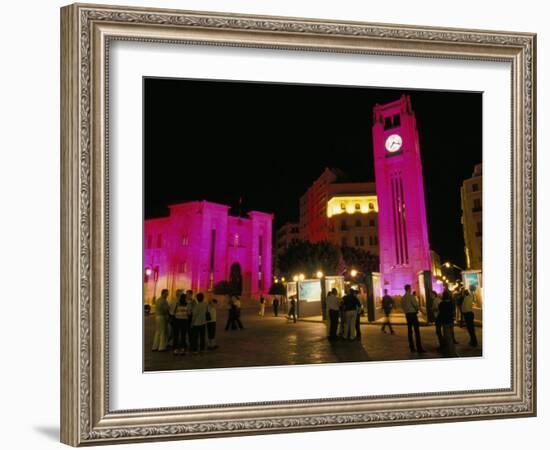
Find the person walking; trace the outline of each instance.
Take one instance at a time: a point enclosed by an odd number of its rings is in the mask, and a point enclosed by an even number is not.
[[[235,315],[235,307],[233,297],[231,296],[228,301],[227,306],[228,312],[227,323],[226,321],[225,331],[228,331],[230,327],[232,330],[236,330]]]
[[[474,317],[473,306],[475,302],[474,296],[466,289],[464,292],[465,295],[461,306],[461,310],[467,329],[470,339],[469,345],[473,347],[477,347],[478,343],[475,331]]]
[[[210,299],[207,305],[206,321],[208,346],[207,347],[210,351],[218,348],[215,338],[216,338],[216,330],[217,308],[217,303],[218,303],[216,299]]]
[[[155,306],[155,331],[152,348],[152,351],[158,351],[162,352],[166,350],[168,342],[168,328],[169,306],[167,299],[169,293],[168,289],[162,289],[160,298],[152,301]]]
[[[265,311],[265,299],[262,294],[259,299],[260,305],[259,316],[262,317],[264,317]]]
[[[173,351],[174,355],[182,355],[186,353],[187,349],[188,321],[188,311],[186,297],[186,293],[180,293],[180,296],[174,307],[173,316]]]
[[[388,326],[391,334],[395,334],[390,321],[390,316],[395,305],[394,299],[388,295],[388,290],[384,288],[384,295],[382,299],[382,309],[385,316],[385,320],[381,328],[381,332],[385,333],[386,326]]]
[[[191,341],[191,328],[193,309],[197,302],[195,298],[193,296],[193,291],[189,289],[189,290],[186,291],[186,299],[188,306],[188,336],[189,344]]]
[[[191,351],[195,354],[205,351],[206,341],[206,328],[207,320],[206,318],[208,306],[206,302],[204,302],[204,296],[202,293],[198,293],[196,297],[196,303],[193,308],[191,327],[191,334],[192,338],[191,343]]]
[[[326,301],[327,315],[329,322],[329,334],[328,339],[332,341],[337,340],[337,334],[338,326],[340,311],[340,304],[341,302],[337,294],[337,289],[333,287],[328,295]]]
[[[274,297],[272,302],[273,312],[275,317],[279,316],[278,315],[279,305],[279,299],[276,297]]]
[[[239,328],[240,330],[244,329],[244,327],[241,321],[241,302],[238,296],[236,296],[234,302],[234,321]]]
[[[401,307],[406,316],[407,323],[409,347],[411,352],[426,353],[422,346],[421,340],[419,323],[418,319],[419,305],[415,296],[411,294],[411,286],[408,284],[404,286],[405,290],[405,293],[401,300]],[[413,338],[413,329],[415,334],[416,346]]]
[[[439,306],[441,302],[441,297],[434,291],[432,291],[432,310],[434,318],[435,331],[438,339],[439,345],[438,351],[443,351],[444,345],[441,320],[439,314]]]
[[[344,296],[342,301],[343,305],[344,315],[344,339],[350,340],[354,340],[356,337],[356,317],[361,306],[359,301],[355,294],[355,292],[353,289],[349,289],[348,293]]]
[[[443,292],[439,306],[439,312],[438,316],[443,332],[443,345],[442,351],[445,356],[453,357],[457,356],[455,345],[454,332],[454,306],[452,300],[452,296],[449,290],[446,288]]]
[[[465,292],[462,290],[457,290],[456,294],[453,296],[456,307],[456,318],[458,326],[462,328],[464,325],[464,318],[462,310],[462,306],[465,295]]]
[[[295,324],[297,320],[296,315],[296,299],[294,295],[292,298],[291,296],[290,306],[287,318],[290,320],[294,320],[293,321]]]

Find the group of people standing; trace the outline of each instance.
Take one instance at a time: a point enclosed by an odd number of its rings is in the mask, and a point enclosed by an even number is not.
[[[448,356],[457,356],[455,345],[457,344],[454,332],[455,319],[461,328],[465,322],[469,337],[469,345],[476,348],[478,344],[475,328],[473,306],[475,303],[475,297],[466,289],[457,291],[454,295],[446,288],[440,296],[435,292],[432,292],[433,301],[432,306],[435,319],[435,327],[440,346],[440,351]]]
[[[441,296],[432,290],[432,311],[435,318],[435,329],[439,344],[438,350],[446,356],[457,356],[455,345],[458,344],[454,332],[454,327],[457,311],[461,320],[465,321],[470,338],[469,345],[474,347],[478,345],[475,329],[473,307],[475,301],[473,296],[466,290],[457,291],[454,295],[446,287]],[[409,348],[411,352],[425,353],[422,343],[418,318],[420,307],[415,293],[411,293],[411,285],[405,285],[405,293],[401,298],[401,308],[405,314],[407,324]],[[385,320],[380,331],[384,332],[387,325],[392,335],[394,332],[390,320],[391,313],[395,306],[394,300],[385,289],[381,305],[385,315]]]
[[[326,304],[328,323],[328,339],[334,341],[339,337],[346,340],[360,340],[361,336],[360,319],[362,312],[362,305],[355,290],[350,288],[346,293],[342,299],[339,298],[337,289],[333,288],[327,296]]]
[[[193,355],[203,352],[207,349],[212,350],[217,349],[216,340],[217,300],[213,299],[206,301],[203,293],[198,292],[195,298],[191,290],[179,294],[175,302],[171,304],[168,301],[169,293],[168,289],[162,289],[160,298],[152,300],[155,307],[155,331],[152,350],[162,352],[172,348],[174,355],[185,355],[189,348]]]

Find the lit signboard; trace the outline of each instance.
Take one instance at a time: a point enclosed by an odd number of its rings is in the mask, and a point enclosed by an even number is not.
[[[299,297],[300,301],[305,301],[309,302],[314,301],[321,301],[321,282],[317,279],[315,280],[305,280],[298,283],[299,289]]]

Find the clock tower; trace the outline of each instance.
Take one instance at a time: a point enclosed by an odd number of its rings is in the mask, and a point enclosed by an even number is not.
[[[419,141],[415,115],[412,109],[410,97],[403,95],[399,100],[383,105],[375,105],[374,110],[373,141],[376,187],[379,208],[378,225],[380,252],[380,268],[382,289],[387,289],[391,295],[403,295],[404,285],[409,284],[420,294],[419,289],[426,290],[429,285],[419,286],[419,273],[423,273],[422,279],[428,281],[431,288],[431,276],[425,272],[431,270],[431,257],[429,245],[423,180]]]

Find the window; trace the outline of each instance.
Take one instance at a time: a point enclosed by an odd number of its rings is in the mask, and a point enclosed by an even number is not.
[[[157,236],[157,241],[156,246],[157,248],[161,248],[162,246],[162,236],[163,235],[159,234]]]
[[[355,210],[360,210],[361,208],[360,203],[355,203]]]
[[[375,220],[374,219],[370,219],[369,222],[369,226],[373,227],[377,224],[375,224]]]
[[[476,237],[481,237],[482,235],[482,222],[477,222],[476,225]]]
[[[189,240],[188,236],[185,236],[185,234],[182,238],[182,242],[181,240],[182,246],[187,246],[189,244]]]
[[[396,114],[396,115],[388,117],[385,118],[384,125],[384,130],[397,127],[400,126],[400,114]]]
[[[235,247],[239,247],[239,234],[237,233],[236,232],[233,238],[233,246]]]
[[[400,126],[400,114],[398,114],[393,117],[393,127],[397,127]]]
[[[374,238],[374,242],[376,246],[377,245],[379,244],[378,239],[378,238],[375,234]]]
[[[183,261],[179,263],[178,268],[178,272],[181,273],[186,273],[187,271],[187,262],[185,261]]]
[[[345,211],[346,210],[346,206],[345,203],[341,203],[340,207],[342,211]]]
[[[479,185],[476,183],[475,182],[472,186],[472,191],[475,192],[479,191]]]
[[[474,198],[472,212],[477,212],[481,211],[482,207],[481,203],[481,199],[477,198],[475,200]]]
[[[341,246],[343,247],[347,247],[347,239],[346,237],[342,237],[341,242]]]
[[[355,224],[356,227],[361,227],[362,225],[362,223],[360,219],[356,219]]]
[[[216,230],[212,228],[211,233],[210,256],[210,268],[211,276],[213,277],[214,268],[215,264],[215,255],[216,235]]]
[[[359,238],[359,246],[364,247],[365,243],[364,238],[365,237],[361,236]]]
[[[150,233],[147,237],[147,242],[146,247],[147,249],[151,249],[152,247],[152,236]]]
[[[374,210],[374,203],[370,202],[368,205],[369,212],[370,211]]]
[[[369,245],[372,246],[374,245],[374,241],[372,236],[369,236]]]
[[[341,219],[340,230],[343,231],[347,230],[347,225],[346,220],[343,219],[342,221]]]
[[[355,246],[359,246],[359,237],[357,236],[355,236]]]

